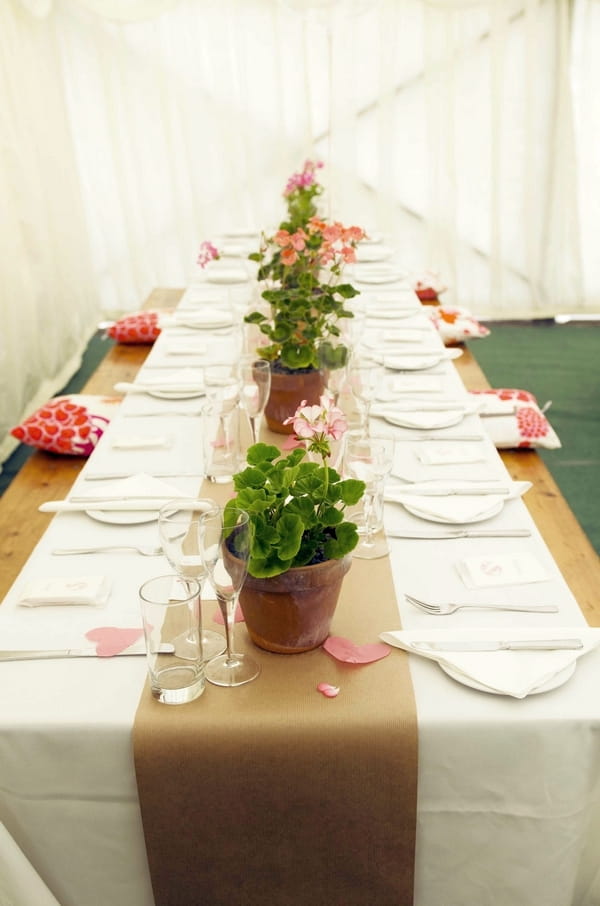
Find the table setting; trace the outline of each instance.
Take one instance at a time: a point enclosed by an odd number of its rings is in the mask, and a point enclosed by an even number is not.
[[[556,858],[587,906],[593,899],[595,843],[586,831],[596,777],[584,767],[596,764],[600,630],[589,626],[525,506],[530,483],[511,479],[485,430],[481,401],[469,398],[453,364],[462,350],[445,350],[400,267],[384,246],[366,243],[350,275],[357,285],[386,287],[365,302],[367,330],[360,357],[373,374],[348,371],[349,389],[339,388],[339,404],[351,408],[371,438],[371,452],[351,451],[355,478],[368,479],[374,504],[333,621],[328,645],[288,658],[256,647],[234,614],[245,576],[226,582],[217,551],[225,504],[233,494],[230,465],[215,473],[210,465],[221,435],[207,437],[206,403],[216,406],[216,430],[223,429],[223,395],[210,387],[208,367],[242,356],[237,334],[243,308],[214,289],[251,287],[247,269],[237,266],[235,234],[229,252],[190,282],[135,379],[114,384],[124,401],[65,499],[52,500],[52,487],[40,510],[56,514],[0,608],[0,655],[3,739],[0,762],[10,796],[1,799],[7,823],[62,906],[116,902],[126,889],[128,906],[160,905],[168,885],[184,887],[201,866],[206,902],[244,901],[267,872],[272,902],[312,902],[317,877],[330,902],[364,903],[364,889],[379,902],[480,904],[481,887],[502,889],[505,902],[559,902],[546,862]],[[164,507],[199,513],[201,500],[210,504],[195,543],[173,553]],[[195,685],[190,699],[150,694],[163,656],[170,665],[187,661]],[[245,406],[235,406],[248,431],[237,458],[259,437],[274,442],[262,421],[257,376],[245,374]],[[211,823],[211,839],[167,840],[174,815],[195,813]],[[473,887],[465,891],[455,877],[457,854],[476,853]],[[506,876],[521,851],[527,852],[527,900]],[[221,650],[229,643],[224,662],[202,658],[197,623]],[[217,674],[233,653],[252,665],[250,679]],[[498,815],[492,853],[477,845],[490,813]],[[172,636],[157,636],[158,612],[172,603]],[[547,788],[573,808],[555,822]],[[355,649],[384,643],[386,655],[362,661]],[[79,839],[59,820],[72,808],[81,822]],[[244,825],[232,835],[231,804],[241,809]],[[340,858],[335,880],[328,860],[333,839]],[[175,740],[181,765],[179,774],[168,769]],[[227,871],[232,859],[246,867],[242,880]],[[387,442],[380,462],[372,454],[381,437]],[[372,863],[378,858],[386,865],[373,882]],[[535,817],[527,828],[518,823],[522,810]],[[544,750],[544,780],[535,767]],[[354,651],[345,661],[334,657],[339,650]],[[244,830],[252,819],[257,844]],[[564,835],[578,842],[563,850]]]

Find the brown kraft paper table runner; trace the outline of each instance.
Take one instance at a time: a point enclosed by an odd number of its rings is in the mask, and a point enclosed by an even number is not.
[[[208,685],[200,698],[183,706],[165,706],[153,700],[147,683],[135,717],[133,737],[136,776],[148,858],[156,906],[217,906],[221,904],[279,906],[363,906],[370,901],[385,906],[408,906],[413,900],[418,750],[416,709],[407,658],[394,652],[378,662],[363,666],[339,663],[321,649],[297,655],[271,654],[252,645],[243,623],[237,623],[235,648],[250,651],[263,670],[252,683],[229,689]],[[400,625],[389,558],[370,561],[354,559],[344,584],[330,633],[361,644],[377,642],[381,631]],[[200,495],[223,501],[231,494],[231,485],[217,486],[204,483]],[[338,697],[328,700],[315,689],[321,681],[341,687]],[[205,625],[210,626],[217,605],[212,601],[203,606]]]

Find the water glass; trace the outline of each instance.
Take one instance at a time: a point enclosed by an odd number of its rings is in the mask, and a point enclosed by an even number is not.
[[[270,393],[271,381],[271,367],[268,361],[257,358],[255,354],[242,356],[239,365],[240,389],[240,403],[248,418],[251,430],[252,441],[254,445],[259,439],[261,418]]]
[[[145,638],[148,669],[152,696],[159,702],[167,704],[181,704],[191,702],[203,693],[205,686],[205,667],[200,630],[200,586],[196,580],[183,578],[176,575],[165,575],[146,581],[139,590],[139,595]]]
[[[383,523],[385,481],[393,466],[394,458],[394,440],[390,437],[354,437],[349,438],[345,448],[343,460],[343,470],[346,477],[364,481],[366,486],[362,499],[357,506],[346,509],[346,518],[357,524],[360,541],[352,553],[356,558],[373,559],[385,556],[389,551],[387,541],[382,533]]]
[[[202,409],[202,419],[204,470],[205,477],[211,482],[220,483],[232,482],[234,474],[240,470],[242,459],[241,454],[240,431],[240,411],[237,400],[228,399],[216,400],[207,403]]]

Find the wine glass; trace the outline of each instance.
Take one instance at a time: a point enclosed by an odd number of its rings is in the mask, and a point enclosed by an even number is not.
[[[366,488],[358,507],[346,511],[347,518],[356,521],[361,539],[352,554],[358,558],[373,559],[385,556],[389,551],[385,537],[376,537],[383,527],[384,489],[385,481],[393,466],[394,456],[394,438],[382,436],[372,437],[354,437],[349,439],[344,452],[343,469],[345,475],[365,482]]]
[[[369,432],[369,419],[371,404],[382,384],[385,373],[384,366],[370,359],[358,359],[350,362],[348,381],[352,395],[356,403],[359,413],[361,426],[367,436]]]
[[[226,652],[210,661],[206,667],[206,679],[216,685],[232,687],[248,683],[260,674],[260,665],[246,655],[235,652],[234,643],[235,611],[241,589],[246,578],[251,544],[251,527],[248,512],[228,506],[220,510],[207,512],[200,520],[200,534],[202,558],[217,596],[226,627]]]
[[[348,374],[349,351],[348,346],[341,338],[330,336],[318,342],[316,349],[317,358],[319,369],[322,375],[327,392],[333,401],[334,405],[338,405],[340,394],[346,385]]]
[[[242,357],[239,364],[239,373],[241,386],[240,393],[240,399],[241,407],[246,411],[250,425],[253,445],[259,440],[261,418],[269,396],[271,384],[271,369],[269,361],[259,359],[253,354]]]
[[[218,512],[218,508],[214,500],[206,498],[190,499],[175,499],[162,506],[159,512],[158,523],[159,533],[164,553],[172,567],[179,576],[186,579],[196,579],[202,592],[207,576],[200,549],[199,525],[200,519],[205,513]],[[201,628],[201,635],[204,660],[208,660],[222,653],[226,646],[225,638],[218,632]]]

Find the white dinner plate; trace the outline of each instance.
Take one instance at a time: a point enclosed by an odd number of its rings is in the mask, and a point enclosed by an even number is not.
[[[86,514],[91,518],[97,521],[109,524],[120,525],[129,525],[147,523],[158,520],[158,511],[114,511],[92,510],[85,510]]]
[[[491,694],[500,695],[505,695],[509,694],[491,688],[479,683],[474,679],[463,674],[452,665],[445,663],[438,662],[443,671],[450,677],[463,685],[473,689]],[[550,691],[563,685],[571,678],[575,671],[576,665],[576,660],[557,673],[547,681],[539,686],[532,688],[527,695],[543,693]]]
[[[457,498],[421,498],[426,509],[420,509],[418,505],[419,497],[409,500],[406,496],[400,504],[409,512],[419,518],[436,523],[456,525],[472,524],[485,521],[500,513],[504,506],[505,498],[499,498],[491,494],[487,499],[490,507],[465,519],[464,517],[454,518],[451,511],[452,503]],[[432,501],[448,503],[448,511],[441,510],[436,513],[430,511],[435,505]]]

